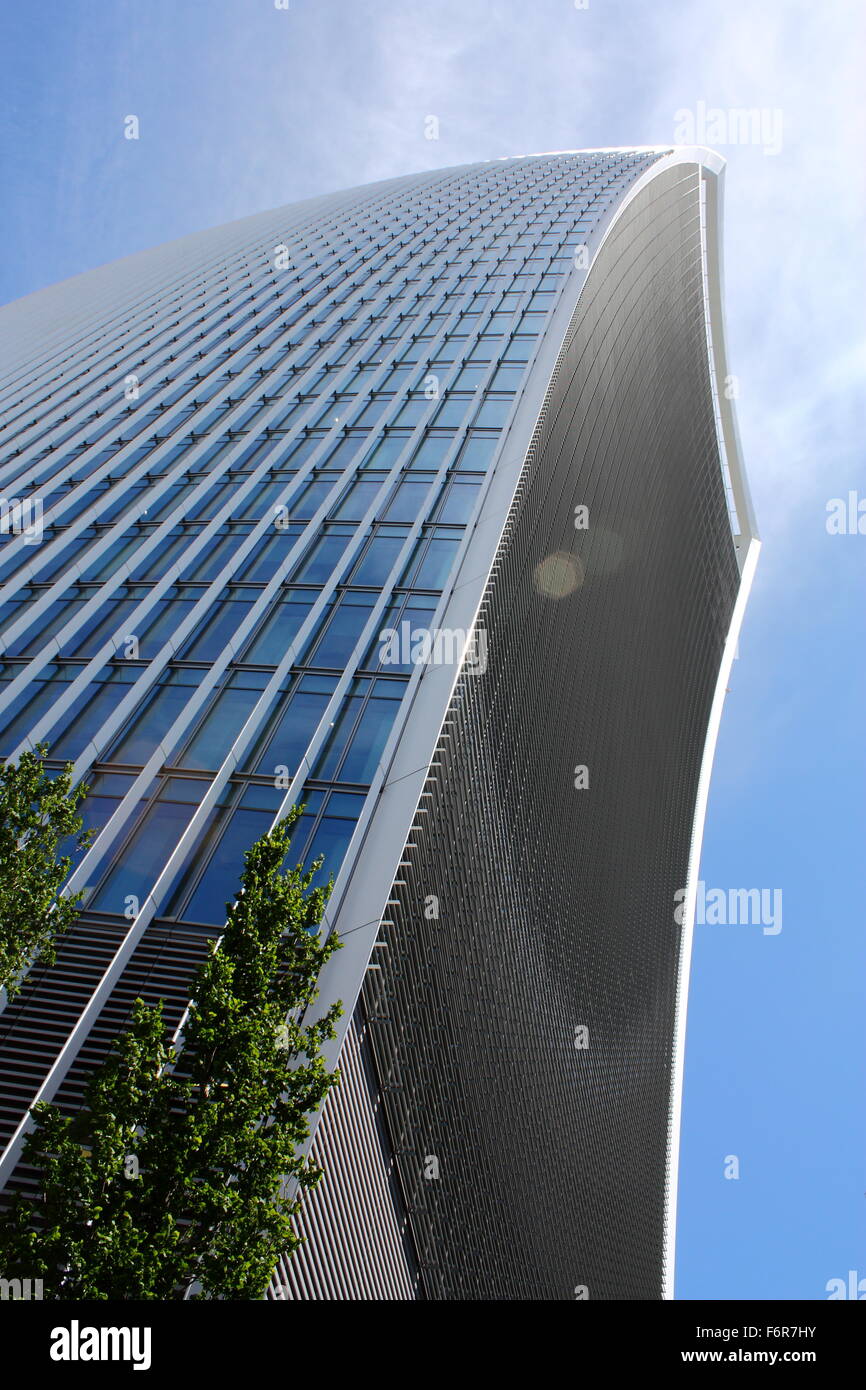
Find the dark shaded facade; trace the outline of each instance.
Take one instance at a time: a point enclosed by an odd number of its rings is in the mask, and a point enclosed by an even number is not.
[[[705,346],[695,170],[662,173],[630,206],[600,253],[573,320],[529,455],[480,620],[488,631],[489,669],[459,681],[423,803],[382,933],[381,970],[363,992],[391,1128],[429,1294],[437,1298],[569,1298],[584,1284],[591,1299],[661,1297],[670,1091],[680,940],[670,905],[687,872],[693,806],[716,675],[739,582],[719,468]],[[425,1155],[438,1156],[439,1181],[424,1179]],[[589,529],[575,532],[575,507],[589,508]],[[428,894],[439,896],[438,921],[424,915]],[[575,1047],[576,1026],[588,1028],[588,1047]],[[575,787],[577,767],[587,767],[588,787]]]

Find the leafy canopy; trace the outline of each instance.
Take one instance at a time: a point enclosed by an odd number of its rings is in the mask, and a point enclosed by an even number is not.
[[[320,1180],[321,1169],[297,1152],[309,1134],[308,1120],[340,1076],[327,1070],[319,1050],[343,1009],[336,1003],[315,1023],[303,1023],[304,1013],[316,998],[318,973],[339,945],[333,934],[322,942],[316,933],[332,886],[311,887],[321,859],[305,873],[300,867],[283,872],[292,827],[303,808],[298,807],[246,852],[241,894],[229,908],[226,928],[197,975],[179,1054],[172,1048],[160,1008],[136,1000],[129,1029],[116,1042],[108,1061],[91,1077],[84,1109],[71,1120],[47,1103],[34,1107],[35,1127],[27,1140],[25,1157],[42,1171],[42,1203],[18,1202],[0,1237],[1,1264],[8,1272],[43,1278],[46,1299],[170,1299],[184,1296],[253,1299],[263,1296],[279,1255],[292,1253],[300,1242],[292,1224],[304,1191]]]
[[[35,750],[22,753],[17,763],[7,763],[0,767],[0,987],[5,986],[10,999],[19,991],[24,972],[37,956],[46,964],[55,963],[55,941],[75,919],[80,896],[58,897],[71,865],[70,856],[57,857],[59,843],[74,836],[77,849],[89,844],[89,833],[82,833],[82,822],[76,807],[87,790],[82,786],[72,789],[72,764],[52,778],[44,767],[48,747],[42,743]]]

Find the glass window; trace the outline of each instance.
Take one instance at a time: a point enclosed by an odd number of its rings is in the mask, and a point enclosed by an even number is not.
[[[378,531],[370,539],[352,573],[350,583],[381,588],[387,579],[408,534],[408,528],[396,528]]]
[[[323,429],[329,429],[340,424],[346,425],[349,411],[346,402],[338,397],[326,402],[325,406],[315,417],[312,423],[317,427]],[[290,414],[284,423],[288,423],[291,419]]]
[[[498,356],[501,350],[502,338],[486,338],[483,334],[473,346],[468,355],[468,362],[473,363],[483,362],[488,363],[494,358]]]
[[[248,527],[236,525],[229,529],[209,538],[192,563],[192,567],[188,569],[184,568],[184,579],[189,581],[212,582],[236,552],[249,533]]]
[[[440,467],[453,443],[455,436],[453,431],[442,432],[428,432],[412,456],[409,466],[414,470],[419,469],[427,469],[436,470]]]
[[[409,398],[400,409],[394,419],[394,423],[398,425],[415,425],[421,420],[431,403],[421,394]]]
[[[191,492],[196,484],[192,479],[182,483],[176,483],[169,486],[162,495],[151,502],[142,510],[141,519],[151,522],[163,519],[170,512],[181,503],[186,496]]]
[[[501,428],[505,423],[511,408],[512,402],[512,397],[503,398],[489,397],[481,405],[474,419],[473,424],[478,427],[487,428]]]
[[[400,392],[408,383],[412,369],[407,366],[397,366],[392,368],[380,384],[380,390],[396,393]]]
[[[112,714],[128,691],[129,684],[140,672],[134,668],[126,671],[121,669],[113,671],[103,680],[89,684],[62,716],[57,736],[50,744],[51,757],[75,760],[92,740],[96,738],[105,720]]]
[[[93,656],[105,642],[115,638],[118,634],[125,635],[129,629],[129,618],[141,598],[129,596],[130,590],[120,589],[118,597],[112,596],[89,616],[74,635],[66,641],[62,649],[64,655],[89,658]],[[77,605],[70,605],[66,614],[67,620],[75,616]]]
[[[491,383],[491,388],[496,391],[514,393],[518,388],[524,375],[524,369],[518,366],[506,365],[501,365],[496,371]]]
[[[404,480],[399,483],[382,515],[383,520],[395,522],[411,522],[415,520],[422,509],[430,488],[432,477],[422,480]]]
[[[367,695],[371,682],[363,679],[353,682],[352,693],[345,697],[333,729],[317,761],[312,774],[315,779],[369,783],[372,779],[405,689],[404,682],[381,680],[374,681],[372,693]]]
[[[205,492],[204,496],[185,509],[184,520],[211,520],[237,489],[237,481],[233,479],[227,479],[218,485]]]
[[[293,475],[288,474],[278,479],[272,479],[261,482],[252,490],[245,500],[239,501],[233,510],[232,517],[244,517],[258,520],[271,513],[279,500],[289,487],[293,479]]]
[[[446,427],[457,427],[462,423],[472,398],[467,395],[462,396],[451,393],[443,399],[436,412],[433,422],[437,428]]]
[[[361,521],[378,493],[385,475],[383,474],[375,478],[359,479],[352,483],[344,494],[332,515],[337,519],[342,520]]]
[[[246,852],[272,825],[279,803],[274,806],[272,789],[254,786],[246,789],[239,805],[232,809],[221,806],[212,812],[200,843],[190,861],[197,871],[204,860],[206,866],[182,911],[183,920],[221,926],[226,920],[228,908],[237,896]],[[168,909],[169,915],[181,915],[180,905],[187,896],[191,874],[187,873],[172,897]]]
[[[372,468],[386,470],[390,470],[405,447],[410,434],[389,433],[375,445],[372,451],[362,464],[362,469]]]
[[[115,489],[115,495],[104,507],[100,507],[98,519],[103,524],[111,522],[128,509],[137,513],[143,500],[141,495],[149,485],[142,480],[131,487],[125,489],[122,496],[116,495],[119,489]],[[65,520],[70,521],[81,514],[85,507],[98,499],[96,493],[92,491],[77,501],[64,513]]]
[[[327,525],[315,539],[291,577],[294,582],[302,583],[323,584],[331,577],[353,533],[349,527]]]
[[[115,539],[100,556],[84,564],[80,578],[96,580],[107,580],[124,562],[129,561],[134,564],[134,553],[147,536],[136,526],[131,533],[129,531]],[[155,571],[159,568],[160,575],[165,572],[181,550],[179,532],[170,533],[175,539],[167,537],[163,542],[164,553],[157,555],[152,554],[142,563]],[[82,542],[80,537],[78,543],[81,550]],[[59,574],[59,569],[52,572]]]
[[[539,334],[544,326],[547,316],[547,312],[539,312],[525,311],[520,318],[516,326],[518,331],[522,334]]]
[[[87,795],[78,805],[84,831],[93,831],[95,837],[105,826],[134,782],[134,776],[130,774],[103,773],[93,776],[87,785]],[[66,837],[58,843],[57,859],[68,856],[72,860],[68,877],[72,874],[86,851],[76,849],[77,835]]]
[[[491,461],[500,441],[500,436],[496,434],[482,434],[470,433],[467,438],[458,458],[457,469],[468,471],[485,472],[489,468]]]
[[[303,664],[331,668],[344,668],[369,617],[376,599],[374,594],[348,591],[343,594],[336,603],[332,602],[321,621],[318,632],[313,635],[303,659]]]
[[[444,364],[451,364],[464,355],[468,339],[464,336],[449,335],[439,346],[436,351],[436,362]]]
[[[0,715],[0,725],[2,732],[0,739],[0,752],[4,757],[9,756],[19,743],[39,721],[50,705],[57,700],[62,692],[61,682],[71,680],[71,675],[60,676],[55,668],[48,667],[42,679],[30,683],[15,697],[11,706]],[[16,677],[20,668],[11,668]]]
[[[330,876],[336,879],[364,803],[366,797],[334,791],[328,796],[325,810],[316,828],[304,859],[308,865],[323,855],[324,862],[314,879],[313,884],[325,883]]]
[[[293,499],[288,502],[289,514],[294,518],[309,520],[327,498],[334,487],[339,475],[335,473],[321,477],[317,477],[301,487],[300,492]]]
[[[302,792],[300,802],[305,808],[296,822],[292,832],[284,864],[291,867],[307,862],[306,848],[310,845],[313,833],[328,795],[325,791],[318,789],[310,789],[305,787]],[[360,797],[362,805],[364,799]],[[328,878],[325,872],[324,879]]]
[[[242,651],[239,659],[244,662],[254,664],[278,665],[286,655],[318,594],[317,590],[292,590],[283,591],[278,603],[260,621],[258,628],[246,647]]]
[[[87,597],[76,596],[70,599],[64,598],[54,602],[34,621],[35,625],[26,629],[23,634],[9,644],[5,654],[10,657],[25,655],[32,655],[43,650],[49,639],[70,621],[80,615],[85,603],[90,596],[89,592]],[[26,607],[18,616],[27,616]],[[91,621],[98,621],[99,610]],[[14,617],[10,612],[9,621]],[[64,647],[64,655],[68,653]]]
[[[518,362],[525,363],[529,361],[535,347],[535,339],[516,337],[511,340],[502,355],[504,362]]]
[[[250,593],[216,600],[209,612],[186,641],[178,654],[181,659],[188,660],[213,661],[218,657],[231,637],[240,630],[250,611],[250,606],[255,595]]]
[[[247,556],[240,564],[233,574],[234,579],[255,583],[268,583],[285,562],[303,528],[299,523],[288,523],[264,532],[258,539]]]
[[[259,775],[275,776],[278,768],[287,768],[290,777],[294,776],[321,719],[337,683],[334,677],[304,675],[289,692],[281,696],[275,709],[255,744],[244,757],[242,770],[254,772]]]
[[[178,598],[161,599],[148,614],[137,622],[139,647],[139,656],[143,659],[152,659],[169,638],[173,636],[195,605],[196,598]]]
[[[383,417],[386,411],[390,406],[393,398],[390,394],[386,395],[378,394],[371,398],[359,413],[353,420],[353,424],[360,426],[372,427]]]
[[[187,533],[179,528],[175,528],[164,538],[144,558],[137,562],[132,556],[132,573],[137,579],[153,581],[163,578],[189,547],[191,538]],[[116,569],[126,556],[116,551],[113,545],[109,554],[89,568],[87,572],[88,577],[105,579]],[[140,543],[140,537],[135,541],[125,543],[130,551]]]
[[[454,478],[439,507],[435,519],[441,523],[467,523],[472,515],[480,486],[480,482],[465,480],[459,477]]]
[[[486,372],[482,366],[468,366],[462,368],[458,374],[453,384],[453,389],[460,391],[474,391],[484,379]]]
[[[330,470],[337,470],[342,471],[355,462],[359,454],[367,447],[369,437],[365,434],[354,434],[350,433],[339,439],[320,462],[320,467],[326,467]]]
[[[158,800],[151,805],[117,856],[107,876],[87,904],[91,909],[121,915],[125,913],[130,895],[134,896],[141,906],[153,888],[196,810],[196,804]],[[200,785],[202,795],[208,784],[203,781]]]
[[[204,672],[187,669],[171,671],[150,691],[124,731],[104,757],[103,761],[129,764],[139,766],[146,763],[192,696]]]
[[[444,586],[453,566],[460,542],[460,535],[434,534],[422,536],[416,544],[413,554],[401,579],[401,584],[422,589],[441,590]]]
[[[168,763],[189,769],[215,771],[220,767],[230,748],[258,701],[269,678],[265,672],[233,672],[209,705],[207,712],[179,756],[169,753]]]
[[[418,649],[415,645],[430,628],[436,609],[437,600],[423,595],[411,594],[401,596],[389,605],[383,617],[379,630],[371,640],[361,664],[364,668],[376,670],[380,665],[392,673],[411,673]]]

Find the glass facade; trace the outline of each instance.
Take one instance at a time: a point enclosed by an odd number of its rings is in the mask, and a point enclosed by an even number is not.
[[[58,288],[54,305],[25,307],[20,350],[0,382],[0,489],[0,755],[9,759],[44,741],[54,768],[69,759],[91,789],[84,810],[97,838],[74,868],[69,886],[84,890],[84,914],[51,973],[36,967],[0,1020],[0,1043],[16,1073],[0,1107],[0,1143],[7,1146],[54,1063],[60,1103],[71,1106],[136,994],[166,998],[168,1018],[181,1016],[188,978],[236,891],[244,850],[295,802],[306,803],[292,843],[293,858],[325,857],[325,871],[338,876],[360,821],[370,814],[387,749],[396,747],[420,672],[406,649],[387,658],[382,635],[408,625],[414,637],[434,629],[468,553],[544,335],[591,237],[664,151],[540,155],[418,175],[284,208],[136,257]],[[27,1173],[7,1162],[10,1185],[27,1185]],[[358,1057],[373,1055],[362,1027]]]
[[[117,912],[121,887],[141,902],[153,891],[176,844],[184,842],[178,883],[160,890],[157,913],[216,927],[224,920],[224,900],[191,888],[219,820],[259,831],[293,799],[342,808],[317,818],[306,852],[328,851],[330,871],[339,870],[353,807],[360,805],[406,689],[408,671],[378,663],[376,634],[409,605],[414,627],[430,621],[460,553],[521,383],[585,229],[656,156],[601,155],[539,158],[405,180],[388,191],[360,190],[353,208],[312,220],[282,209],[231,254],[190,261],[182,278],[55,352],[3,388],[4,491],[42,512],[41,540],[8,531],[0,538],[0,754],[8,758],[44,740],[54,763],[73,758],[80,778],[135,770],[136,776],[87,857],[86,907]],[[239,866],[237,829],[211,858],[224,859],[227,895]],[[311,774],[266,803],[281,768]],[[185,769],[185,793],[172,799],[173,769]]]

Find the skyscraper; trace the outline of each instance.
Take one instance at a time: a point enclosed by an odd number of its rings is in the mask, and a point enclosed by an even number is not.
[[[312,1138],[327,1175],[303,1211],[304,1248],[275,1272],[274,1298],[646,1298],[670,1296],[683,1042],[694,889],[715,731],[758,544],[732,416],[720,301],[721,160],[703,149],[548,153],[415,175],[307,201],[141,253],[3,309],[0,753],[9,758],[41,741],[90,785],[85,814],[99,834],[70,877],[86,908],[51,969],[37,963],[0,1018],[0,1181],[11,1191],[30,1181],[18,1158],[28,1107],[39,1097],[73,1107],[136,996],[165,999],[168,1019],[180,1020],[192,975],[235,892],[244,849],[299,799],[307,806],[292,841],[293,858],[323,854],[337,881],[325,921],[345,942],[322,976],[322,1002],[343,999],[346,1025],[334,1049],[343,1073]],[[689,886],[683,923],[676,921],[677,892]]]

